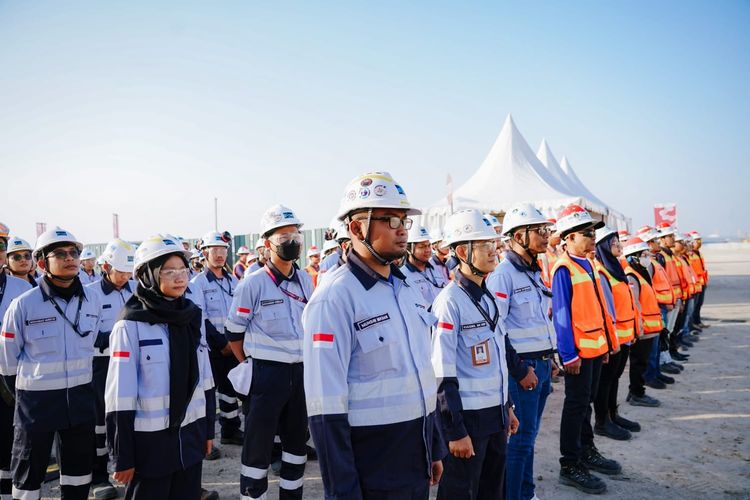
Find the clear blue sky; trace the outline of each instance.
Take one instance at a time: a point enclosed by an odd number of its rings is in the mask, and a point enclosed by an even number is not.
[[[324,226],[332,218],[346,183],[355,174],[372,169],[389,170],[405,188],[413,204],[425,206],[444,194],[445,175],[450,172],[457,187],[481,164],[509,111],[534,150],[545,136],[559,159],[565,153],[588,188],[639,225],[651,221],[653,202],[676,201],[682,228],[733,235],[749,229],[747,201],[750,182],[750,3],[743,1],[517,2],[513,3],[399,2],[0,2],[0,165],[3,207],[0,217],[17,234],[33,241],[35,221],[64,226],[88,242],[106,241],[111,235],[111,212],[120,213],[122,237],[135,240],[160,231],[196,237],[213,227],[213,196],[220,199],[220,226],[238,234],[257,230],[262,209],[278,201],[293,207],[310,226]]]

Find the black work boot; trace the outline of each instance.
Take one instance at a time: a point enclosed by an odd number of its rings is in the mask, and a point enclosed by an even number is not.
[[[627,430],[621,427],[612,421],[608,414],[602,422],[597,422],[594,427],[594,434],[605,436],[615,440],[625,441],[631,439],[631,433]]]
[[[668,363],[664,363],[660,365],[660,371],[665,373],[672,374],[679,374],[681,371],[677,368]]]
[[[604,474],[613,475],[619,474],[622,470],[621,466],[617,461],[605,458],[598,451],[594,445],[583,449],[582,457],[582,461],[585,466],[590,469]]]
[[[593,494],[601,494],[607,491],[606,483],[601,479],[591,474],[583,464],[573,464],[561,465],[559,480],[561,484],[572,486],[586,493]]]
[[[629,393],[626,399],[632,406],[655,407],[660,407],[660,401],[645,394],[640,396],[630,393]]]
[[[640,432],[641,428],[640,424],[637,422],[629,420],[619,415],[618,409],[615,409],[611,416],[612,421],[616,424],[622,428],[627,430],[631,432]]]
[[[672,377],[662,374],[658,374],[656,378],[665,384],[674,384],[676,380]]]
[[[244,442],[244,435],[242,430],[238,429],[234,429],[225,433],[222,429],[221,437],[220,440],[221,444],[225,444],[238,445],[242,446]]]

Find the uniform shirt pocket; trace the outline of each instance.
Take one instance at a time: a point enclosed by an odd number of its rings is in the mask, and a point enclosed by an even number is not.
[[[395,353],[396,343],[396,337],[391,331],[383,327],[378,327],[356,332],[357,342],[361,351],[359,358],[359,365],[362,373],[366,375],[386,372],[395,369],[396,359]]]
[[[521,293],[519,294],[513,294],[511,302],[511,309],[515,309],[518,315],[523,318],[528,318],[532,316],[534,304],[532,300],[532,296],[528,293]]]
[[[54,352],[58,349],[58,340],[60,333],[56,328],[47,327],[43,325],[35,325],[27,327],[26,334],[26,341],[24,349],[28,350],[30,354],[35,355],[47,354]]]
[[[263,330],[267,333],[276,334],[285,334],[289,328],[290,320],[289,313],[283,303],[272,306],[266,306],[262,307],[258,316],[262,325]]]

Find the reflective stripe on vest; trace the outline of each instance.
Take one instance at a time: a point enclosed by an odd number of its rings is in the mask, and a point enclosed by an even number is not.
[[[639,296],[640,310],[640,316],[643,321],[643,331],[640,337],[644,339],[652,338],[664,328],[664,325],[657,297],[651,285],[638,273],[628,264],[624,269],[627,275],[635,277],[638,281],[640,288]]]
[[[675,299],[682,298],[683,293],[682,290],[680,276],[675,260],[672,256],[661,250],[661,253],[665,260],[665,270],[670,282]]]
[[[656,298],[659,304],[672,305],[675,303],[675,296],[665,270],[655,258],[651,259],[654,271],[652,278],[653,288]]]
[[[557,260],[553,274],[561,267],[565,267],[570,274],[572,286],[571,313],[571,318],[574,340],[580,357],[585,359],[594,358],[607,353],[610,349],[615,350],[619,345],[613,326],[611,317],[606,310],[604,295],[600,287],[596,286],[590,275],[566,253]]]
[[[617,280],[599,261],[595,261],[595,266],[596,270],[605,276],[609,283],[611,288],[615,307],[615,326],[616,334],[620,343],[626,343],[632,341],[635,336],[635,331],[636,309],[634,298],[627,282]]]

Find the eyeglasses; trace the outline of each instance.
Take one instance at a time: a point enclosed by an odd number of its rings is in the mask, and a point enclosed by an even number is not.
[[[213,246],[208,248],[208,252],[211,254],[224,255],[228,254],[228,249],[227,247],[217,246]]]
[[[577,232],[587,238],[593,238],[595,235],[595,230],[593,229],[588,229],[586,230]]]
[[[161,269],[159,272],[160,276],[168,279],[173,281],[178,279],[187,277],[189,273],[189,268],[184,268],[172,269]]]
[[[298,233],[288,233],[272,235],[268,239],[276,245],[281,245],[288,242],[293,241],[297,243],[301,244],[303,240],[303,237],[301,233],[297,232]]]
[[[2,240],[0,240],[0,251],[4,251],[7,249],[7,245],[6,241]]]
[[[10,256],[10,259],[14,261],[18,262],[22,260],[26,260],[30,261],[32,258],[30,251],[22,254],[16,253]]]
[[[541,237],[548,237],[552,232],[552,230],[547,226],[541,226],[537,227],[529,228],[529,231],[538,233]]]
[[[377,221],[383,221],[388,222],[391,229],[399,229],[402,225],[407,230],[411,229],[413,222],[412,218],[406,218],[402,219],[397,216],[385,216],[381,217],[370,217],[370,220]]]
[[[64,260],[68,257],[71,257],[73,259],[78,259],[80,256],[80,252],[77,248],[69,251],[60,250],[56,250],[48,254],[47,253],[47,257],[54,257],[59,260]]]
[[[495,251],[497,246],[496,240],[488,240],[486,241],[476,241],[472,243],[473,250],[490,252],[491,251]]]

